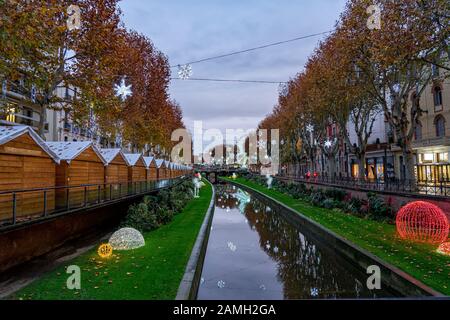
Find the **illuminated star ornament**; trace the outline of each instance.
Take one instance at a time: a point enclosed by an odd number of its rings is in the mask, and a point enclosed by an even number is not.
[[[36,97],[37,93],[36,86],[34,85],[32,85],[31,92],[31,101],[34,103],[36,103]]]
[[[328,139],[329,140],[325,141],[324,146],[327,148],[331,148],[333,144],[333,142],[332,141]]]
[[[120,85],[115,85],[115,88],[116,96],[121,98],[121,99],[124,103],[128,97],[132,95],[132,89],[131,91],[132,85],[128,85],[128,87],[125,82],[125,78],[122,78]]]
[[[307,132],[312,133],[314,132],[314,126],[310,124],[306,126],[306,128]]]
[[[185,64],[187,65],[178,65],[178,75],[181,80],[188,80],[192,75],[193,74],[191,65],[189,64]]]
[[[280,96],[284,96],[284,97],[288,95],[289,91],[289,87],[287,83],[282,82],[279,84],[278,91]]]

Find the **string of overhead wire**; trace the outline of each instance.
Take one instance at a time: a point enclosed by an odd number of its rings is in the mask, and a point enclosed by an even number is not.
[[[327,34],[333,31],[324,31],[326,32],[317,33],[282,41],[280,41],[264,45],[243,50],[237,51],[201,59],[182,64],[174,65],[169,68],[189,68],[188,74],[191,72],[191,65],[210,61],[224,58],[237,55],[267,48],[281,45],[314,37]],[[171,80],[192,81],[215,82],[222,82],[245,83],[270,84],[276,84],[283,85],[288,82],[282,81],[254,80],[230,79],[199,78],[191,78],[190,76],[184,77],[181,76],[177,78],[171,78]]]
[[[250,52],[267,48],[284,44],[301,40],[327,34],[333,32],[332,30],[328,31],[312,34],[291,39],[268,44],[256,47],[238,51],[228,53],[211,57],[205,58],[198,60],[192,61],[187,63],[179,64],[171,66],[171,68],[176,68],[180,66],[181,65],[191,65],[209,61],[213,60],[220,59],[227,57],[241,54]]]
[[[186,79],[178,78],[171,78],[171,80],[192,81],[197,81],[218,82],[227,82],[244,83],[248,83],[269,84],[284,84],[288,82],[280,81],[276,81],[256,80],[250,80],[230,79],[220,79],[200,78],[190,78]]]

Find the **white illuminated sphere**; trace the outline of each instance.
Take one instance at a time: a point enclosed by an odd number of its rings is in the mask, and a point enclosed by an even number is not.
[[[114,233],[109,240],[109,244],[113,247],[114,250],[120,251],[124,251],[137,249],[145,246],[145,242],[144,238],[141,233],[137,230],[132,228],[123,228]]]

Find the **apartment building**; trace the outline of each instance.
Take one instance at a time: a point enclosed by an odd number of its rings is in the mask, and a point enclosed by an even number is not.
[[[418,100],[414,92],[410,93],[410,104],[419,103],[421,108],[424,112],[414,133],[413,150],[415,154],[416,177],[419,182],[437,182],[450,180],[450,80],[440,76],[444,70],[432,67],[434,77]],[[383,179],[384,177],[401,179],[405,178],[405,166],[401,149],[395,144],[391,128],[385,119],[384,113],[380,113],[375,120],[374,129],[369,141],[366,156],[366,171],[368,179]],[[351,177],[358,178],[358,166],[353,155],[349,155]],[[350,141],[355,144],[357,138],[352,125],[349,124]]]
[[[426,89],[419,102],[422,109],[427,111],[422,116],[415,132],[413,147],[416,154],[417,172],[417,179],[422,182],[431,181],[450,181],[450,83],[450,79],[443,80],[438,77],[439,73],[438,69],[434,69],[435,78]]]
[[[391,130],[382,112],[377,114],[377,115],[373,125],[372,133],[368,140],[368,145],[366,150],[365,161],[366,177],[371,180],[388,178],[395,178],[398,165],[396,165],[395,156],[392,150],[391,144],[393,139]],[[355,178],[364,178],[359,176],[359,165],[355,155],[348,153],[348,161],[350,177]],[[355,131],[355,127],[353,123],[349,122],[348,125],[349,139],[352,144],[357,144],[357,135]]]
[[[44,137],[47,141],[85,141],[89,140],[102,147],[116,147],[120,145],[120,141],[109,142],[107,138],[100,136],[95,120],[95,116],[91,113],[89,124],[85,127],[81,127],[74,123],[66,112],[60,108],[55,108],[55,110],[51,109],[46,110],[46,119]],[[33,103],[32,98],[22,91],[23,85],[20,81],[11,82],[9,81],[3,81],[1,89],[0,104],[0,124],[7,125],[26,125],[38,130],[41,114],[40,108]],[[63,87],[57,89],[57,95],[62,98],[69,100],[73,99],[77,93],[77,88]]]

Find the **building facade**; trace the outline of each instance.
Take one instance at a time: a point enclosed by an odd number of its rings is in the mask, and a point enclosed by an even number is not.
[[[415,160],[416,178],[419,183],[426,182],[450,182],[450,80],[442,77],[444,70],[431,67],[434,77],[418,100],[414,92],[410,92],[410,105],[417,102],[424,112],[420,119],[414,134],[413,148]],[[384,114],[380,113],[375,121],[373,132],[369,140],[366,156],[366,177],[371,180],[388,178],[405,179],[405,165],[401,149],[394,143],[393,132],[385,118]],[[358,178],[358,166],[353,155],[349,155],[351,177]],[[356,142],[356,134],[350,124],[349,129],[351,142]]]
[[[429,85],[421,97],[420,102],[420,107],[426,111],[422,116],[415,132],[413,146],[416,156],[417,179],[422,182],[431,181],[450,181],[450,79],[440,80],[435,79]]]
[[[415,131],[412,145],[414,154],[416,179],[420,184],[433,183],[443,183],[450,186],[450,79],[446,78],[443,73],[448,71],[431,67],[432,72],[434,76],[418,100],[414,92],[410,92],[409,103],[418,103],[423,112]],[[335,178],[344,177],[358,179],[381,180],[389,179],[404,180],[406,176],[405,163],[401,149],[395,142],[394,131],[390,126],[383,112],[379,112],[376,117],[371,135],[366,149],[365,170],[365,177],[359,177],[359,166],[356,156],[348,150],[352,149],[343,142],[335,142],[340,144],[335,156]],[[312,167],[323,177],[330,177],[328,161],[321,148],[317,148],[316,163],[312,166],[306,156],[301,163],[285,165],[285,174],[305,177]],[[357,137],[354,126],[350,121],[347,126],[351,144],[357,144]],[[327,139],[334,139],[338,134],[336,125],[330,125],[327,130]]]
[[[44,131],[44,137],[46,141],[56,141],[75,142],[92,141],[99,147],[116,147],[119,143],[116,141],[110,142],[107,138],[100,136],[95,120],[95,116],[91,113],[89,124],[85,127],[78,126],[62,108],[46,109],[46,121]],[[1,89],[0,104],[0,124],[7,125],[24,125],[29,126],[37,131],[39,127],[41,112],[40,107],[33,103],[32,98],[20,90],[24,84],[19,81],[15,82],[3,81]],[[68,100],[74,99],[78,91],[73,88],[63,87],[57,89],[56,93],[58,97]]]
[[[379,112],[376,116],[373,126],[372,133],[368,140],[365,158],[365,167],[366,177],[371,180],[384,179],[384,176],[393,179],[396,175],[395,155],[392,151],[392,131],[385,118],[383,113]],[[348,156],[349,173],[351,178],[365,178],[363,177],[359,177],[359,165],[355,155],[349,153]],[[353,124],[350,121],[348,125],[349,139],[352,144],[357,144],[357,135]]]

